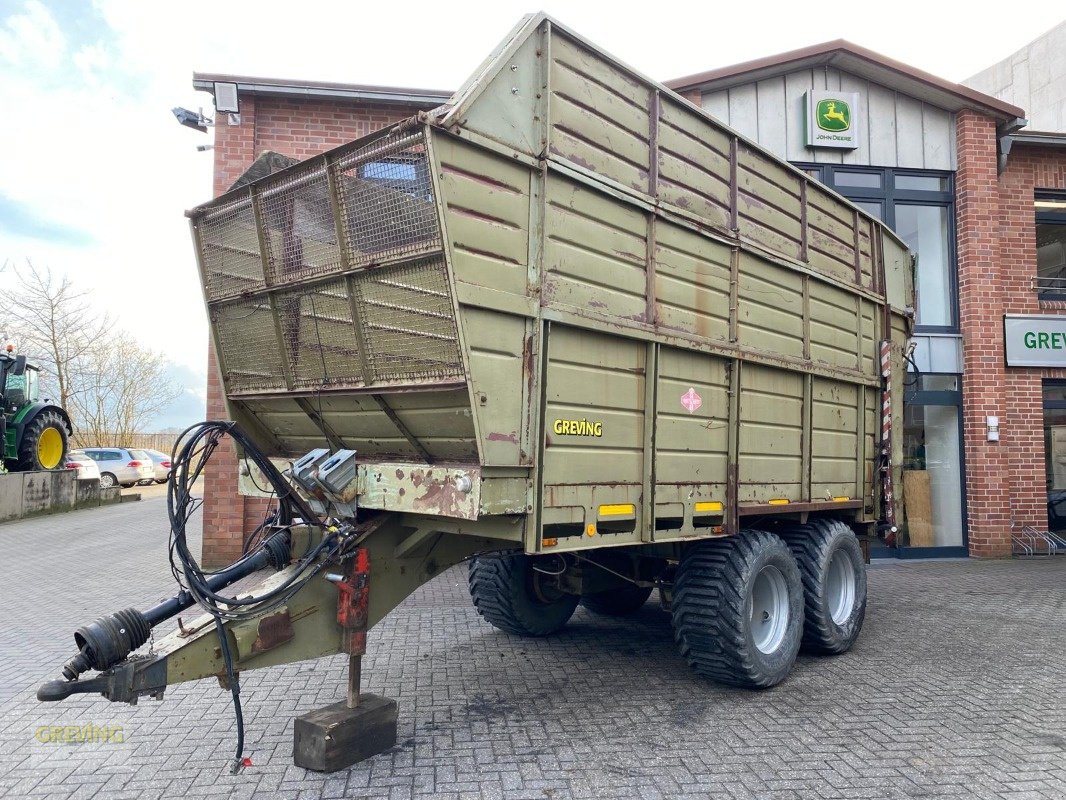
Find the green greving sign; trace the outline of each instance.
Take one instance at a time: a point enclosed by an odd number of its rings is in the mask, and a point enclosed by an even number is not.
[[[1066,315],[1049,315],[1004,315],[1004,326],[1005,359],[1008,366],[1047,367],[1066,367]]]
[[[860,118],[858,111],[860,102],[858,93],[811,90],[806,93],[805,111],[806,115],[806,143],[808,147],[821,147],[855,149],[859,145],[858,125]]]

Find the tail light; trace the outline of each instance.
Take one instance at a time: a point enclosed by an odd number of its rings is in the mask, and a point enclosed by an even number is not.
[[[131,460],[127,466],[130,467],[141,467],[143,464],[143,462],[139,460]]]
[[[171,468],[171,461],[167,460],[165,460],[160,462],[161,466],[168,469]]]
[[[67,462],[64,466],[68,469],[78,469],[80,466],[80,464],[76,462]]]

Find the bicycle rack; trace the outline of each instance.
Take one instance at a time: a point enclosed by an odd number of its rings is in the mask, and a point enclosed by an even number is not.
[[[1035,527],[1027,525],[1022,527],[1021,532],[1012,532],[1012,554],[1016,556],[1045,556],[1049,557],[1058,554],[1066,554],[1066,539],[1056,533],[1049,531],[1039,531]]]

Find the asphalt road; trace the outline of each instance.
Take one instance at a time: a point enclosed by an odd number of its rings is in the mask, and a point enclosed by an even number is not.
[[[467,798],[554,800],[568,798],[892,798],[931,797],[1066,798],[1066,559],[1001,562],[954,561],[877,564],[870,569],[870,602],[865,630],[851,653],[835,658],[801,657],[789,681],[767,692],[750,692],[714,686],[691,674],[674,649],[669,621],[653,600],[632,620],[598,618],[580,609],[564,633],[542,640],[515,639],[485,625],[470,606],[462,569],[450,570],[418,592],[370,633],[364,688],[399,700],[399,744],[390,751],[333,776],[307,772],[291,764],[292,717],[343,698],[346,661],[337,657],[242,674],[250,767],[237,777],[227,772],[235,737],[229,698],[213,680],[171,688],[163,701],[142,700],[136,708],[82,695],[52,706],[34,700],[36,685],[55,676],[73,651],[72,630],[108,611],[154,603],[175,590],[166,562],[167,532],[164,499],[155,499],[0,525],[0,584],[6,618],[0,630],[0,795],[9,798]],[[62,744],[42,740],[42,728],[89,725],[112,731],[112,741]]]

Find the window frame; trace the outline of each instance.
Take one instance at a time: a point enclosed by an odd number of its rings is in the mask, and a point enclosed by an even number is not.
[[[896,226],[896,204],[935,206],[946,208],[949,222],[947,248],[949,264],[948,284],[951,325],[915,325],[915,333],[960,333],[960,324],[955,206],[955,176],[953,171],[911,169],[858,165],[793,162],[794,166],[804,171],[811,177],[851,201],[881,204],[883,222],[895,232]],[[932,191],[895,188],[898,175],[945,178],[947,189],[942,191]],[[880,174],[881,188],[837,186],[835,178],[838,173],[851,173]]]
[[[1042,211],[1035,208],[1035,202],[1039,200],[1049,200],[1066,202],[1066,191],[1059,190],[1037,189],[1034,193],[1034,216],[1033,233],[1034,253],[1036,244],[1037,226],[1042,224],[1061,225],[1066,226],[1066,211]],[[1045,290],[1035,289],[1039,301],[1066,301],[1066,285],[1058,288]],[[1036,279],[1039,279],[1039,264],[1037,261],[1034,265]]]

